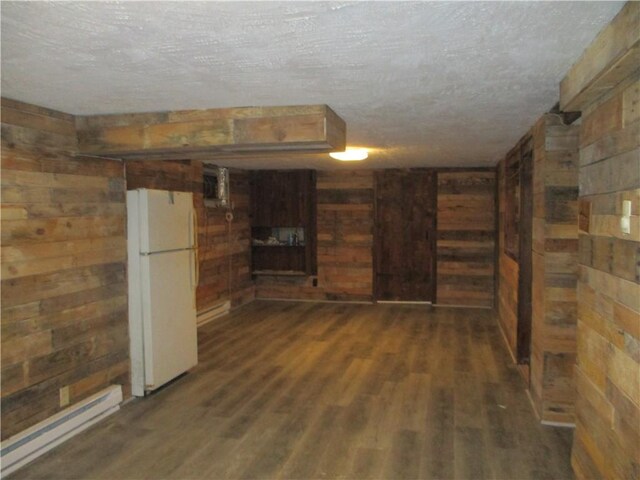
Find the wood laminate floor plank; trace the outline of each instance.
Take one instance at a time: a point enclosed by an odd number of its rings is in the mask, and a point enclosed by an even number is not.
[[[571,430],[540,426],[533,413],[521,379],[509,357],[492,314],[489,310],[435,308],[413,305],[368,305],[256,301],[199,329],[199,366],[149,397],[128,402],[119,412],[67,442],[10,476],[14,479],[384,479],[570,479]]]

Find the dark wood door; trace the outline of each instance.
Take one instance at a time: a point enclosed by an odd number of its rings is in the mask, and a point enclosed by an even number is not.
[[[435,289],[435,243],[436,221],[436,176],[433,171],[418,169],[411,170],[384,170],[376,173],[376,300],[417,301],[433,301]]]
[[[298,227],[304,227],[308,221],[309,199],[309,193],[312,187],[312,172],[308,170],[301,170],[279,171],[264,170],[253,172],[251,184],[251,213],[253,226]]]

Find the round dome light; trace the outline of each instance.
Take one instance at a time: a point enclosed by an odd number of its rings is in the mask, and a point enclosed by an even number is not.
[[[365,159],[368,157],[368,153],[367,149],[363,148],[358,148],[348,147],[345,151],[341,152],[331,152],[329,155],[333,158],[342,161],[360,161]]]

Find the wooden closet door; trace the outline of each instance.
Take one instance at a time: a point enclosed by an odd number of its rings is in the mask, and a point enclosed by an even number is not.
[[[435,247],[436,215],[436,176],[432,170],[386,170],[376,172],[376,300],[417,301],[433,301],[435,289]]]

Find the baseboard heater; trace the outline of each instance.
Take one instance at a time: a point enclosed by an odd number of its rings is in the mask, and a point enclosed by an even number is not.
[[[114,385],[56,414],[49,418],[2,442],[0,446],[1,476],[4,477],[40,456],[65,441],[118,410],[123,397],[120,385]]]
[[[226,301],[222,303],[215,306],[202,311],[197,313],[197,325],[198,327],[210,322],[216,318],[220,317],[229,313],[231,305],[230,301]]]

